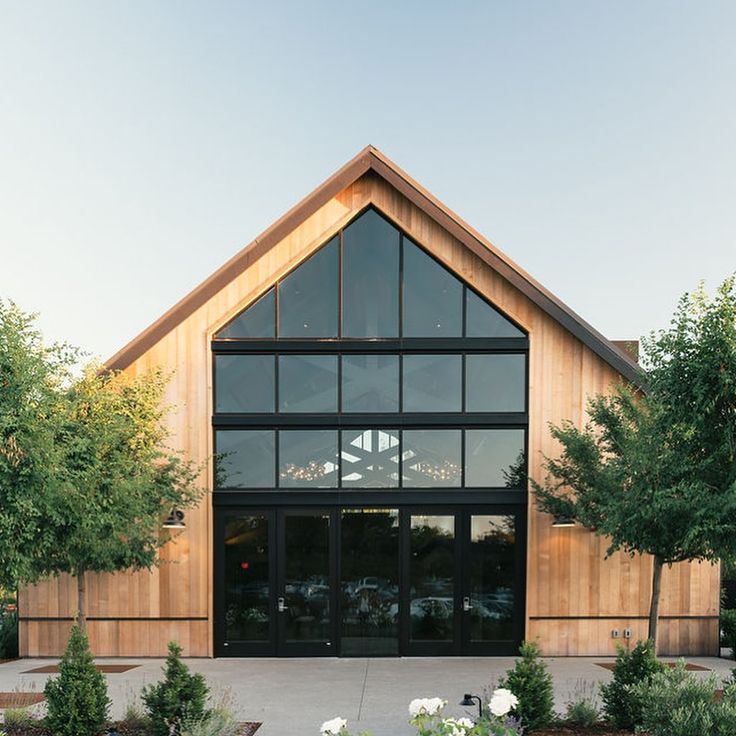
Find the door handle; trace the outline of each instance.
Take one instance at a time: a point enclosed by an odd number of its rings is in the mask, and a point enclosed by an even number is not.
[[[466,612],[470,611],[473,607],[470,602],[470,598],[468,597],[463,597],[463,611]]]
[[[288,608],[288,607],[285,603],[285,598],[283,597],[278,597],[277,602],[278,612],[282,613],[283,612],[289,609]]]

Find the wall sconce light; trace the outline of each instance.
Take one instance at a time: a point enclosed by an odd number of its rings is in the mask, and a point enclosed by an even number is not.
[[[170,513],[161,526],[166,529],[183,529],[187,526],[184,522],[184,513],[177,509],[172,509]]]
[[[483,713],[482,712],[482,701],[479,696],[466,693],[463,697],[463,701],[460,701],[459,705],[468,707],[472,707],[475,703],[477,701],[479,716],[482,720]]]
[[[559,528],[573,527],[577,525],[576,524],[575,520],[567,517],[554,517],[552,524],[552,527]]]

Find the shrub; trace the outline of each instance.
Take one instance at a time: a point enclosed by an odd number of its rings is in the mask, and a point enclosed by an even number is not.
[[[651,640],[638,642],[631,653],[619,646],[611,683],[601,685],[601,694],[603,702],[603,710],[607,720],[618,729],[632,730],[642,722],[642,708],[639,695],[634,691],[633,686],[649,682],[654,675],[663,671],[665,666],[656,658],[654,646]]]
[[[181,736],[238,736],[241,729],[240,724],[230,710],[221,706],[212,709],[212,711],[199,719],[193,719],[185,716],[181,729]]]
[[[519,650],[521,657],[499,682],[500,687],[509,689],[518,699],[518,704],[512,711],[513,715],[521,719],[522,726],[529,732],[550,724],[553,719],[553,682],[546,665],[541,658],[540,648],[533,642],[523,642]]]
[[[39,725],[39,719],[34,717],[27,708],[23,707],[17,708],[7,708],[4,712],[4,729],[11,734],[17,731],[26,732],[33,729]]]
[[[44,690],[47,702],[48,710],[46,725],[55,736],[88,736],[99,732],[106,723],[110,701],[107,694],[107,685],[104,677],[95,667],[86,634],[75,624],[72,628],[68,644],[59,666],[59,677],[48,681]]]
[[[181,658],[181,647],[173,641],[168,644],[168,654],[164,668],[164,679],[160,682],[145,688],[142,693],[142,699],[151,722],[153,736],[168,736],[172,733],[179,734],[184,720],[198,721],[204,719],[208,713],[205,706],[209,688],[201,674],[192,674]]]
[[[589,683],[579,679],[576,685],[572,698],[567,702],[565,718],[567,722],[573,725],[589,728],[595,724],[600,720],[600,713],[597,695],[597,686],[593,683]]]
[[[722,634],[721,639],[722,646],[731,649],[731,656],[736,659],[736,609],[722,609],[720,617],[720,625]]]
[[[711,736],[736,736],[736,690],[728,688],[724,691],[722,699],[717,701],[715,695],[717,685],[715,675],[702,680],[686,671],[682,659],[675,668],[654,674],[648,681],[643,681],[631,687],[638,697],[642,707],[642,719],[641,728],[650,736],[693,736],[700,734]]]

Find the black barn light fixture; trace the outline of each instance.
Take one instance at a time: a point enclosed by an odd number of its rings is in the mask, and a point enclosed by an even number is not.
[[[477,702],[478,710],[479,714],[479,718],[482,718],[482,700],[480,696],[465,693],[462,701],[460,701],[459,705],[468,707],[472,707]]]
[[[172,509],[170,513],[161,526],[166,529],[183,529],[187,527],[184,521],[184,513],[177,509]]]

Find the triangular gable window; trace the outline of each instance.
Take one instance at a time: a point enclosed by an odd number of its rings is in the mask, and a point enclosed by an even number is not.
[[[216,338],[242,339],[255,338],[396,338],[400,336],[408,338],[524,338],[525,333],[373,209],[368,209],[331,240],[216,334]],[[278,334],[275,328],[278,301]]]

